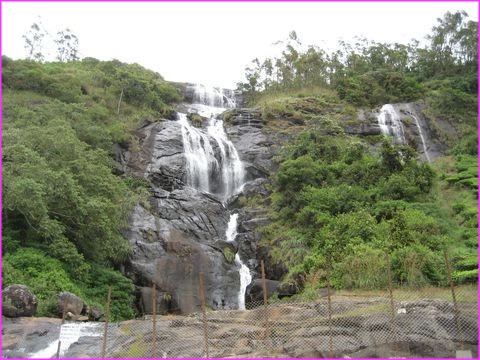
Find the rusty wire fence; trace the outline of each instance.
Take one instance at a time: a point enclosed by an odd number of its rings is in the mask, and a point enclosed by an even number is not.
[[[452,298],[451,288],[431,287],[412,290],[397,288],[392,291],[348,292],[335,292],[313,301],[275,300],[247,304],[250,310],[208,311],[182,316],[150,316],[145,320],[133,320],[115,324],[106,324],[107,337],[103,338],[105,346],[98,355],[102,357],[133,358],[217,358],[240,357],[251,358],[266,357],[365,358],[379,357],[408,358],[428,357],[433,358],[478,357],[478,327],[477,286],[455,287],[455,303]]]
[[[274,357],[325,358],[416,358],[420,357],[439,358],[478,358],[478,284],[455,286],[451,276],[449,259],[445,252],[445,261],[448,283],[413,287],[393,286],[391,271],[385,271],[386,289],[370,291],[333,291],[330,287],[330,271],[326,271],[326,288],[321,289],[308,301],[301,298],[279,299],[275,297],[268,299],[263,262],[261,262],[263,293],[263,301],[247,303],[247,310],[208,311],[205,305],[204,281],[203,274],[199,274],[199,294],[202,312],[184,316],[157,316],[154,309],[149,321],[130,321],[117,326],[110,336],[104,337],[104,347],[100,355],[113,357],[188,358],[194,357],[217,358],[239,357],[254,358]],[[156,294],[154,284],[152,294]],[[157,303],[154,297],[152,303]]]
[[[310,299],[266,297],[261,301],[247,303],[247,310],[210,310],[205,305],[203,275],[199,275],[199,295],[202,311],[187,315],[156,315],[156,308],[142,319],[111,323],[108,319],[112,300],[109,292],[107,296],[105,323],[77,324],[63,319],[57,333],[50,332],[53,337],[50,352],[37,352],[37,357],[166,358],[259,358],[272,357],[325,358],[478,358],[478,284],[456,286],[449,275],[449,283],[414,287],[393,286],[389,272],[384,275],[388,279],[386,289],[365,291],[332,291],[328,285],[331,281],[327,278],[327,287],[313,293]],[[156,286],[152,285],[152,304],[158,304]],[[77,334],[62,332],[62,327]],[[263,294],[268,293],[263,280]]]

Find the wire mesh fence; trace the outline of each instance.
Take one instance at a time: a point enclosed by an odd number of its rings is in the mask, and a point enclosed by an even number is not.
[[[384,274],[389,279],[387,288],[382,290],[340,290],[335,292],[330,289],[327,271],[327,288],[319,289],[308,301],[301,297],[280,299],[264,296],[262,301],[246,303],[247,310],[208,310],[205,304],[205,287],[203,276],[199,276],[201,312],[185,315],[157,315],[155,307],[150,314],[141,319],[118,322],[108,322],[111,305],[110,289],[107,297],[105,322],[91,327],[92,323],[78,324],[78,328],[72,327],[73,322],[65,320],[65,303],[62,323],[58,325],[58,339],[32,357],[69,357],[82,358],[91,357],[114,358],[258,358],[273,357],[326,358],[415,358],[423,357],[436,358],[478,358],[478,284],[455,286],[449,275],[449,287],[445,284],[411,287],[393,286],[389,273]],[[152,288],[152,303],[157,305],[155,284]],[[268,293],[263,280],[263,294]]]
[[[247,304],[248,310],[207,310],[187,315],[148,315],[143,319],[98,324],[94,331],[84,332],[84,337],[62,345],[61,357],[148,358],[234,358],[296,357],[323,358],[410,358],[427,357],[431,358],[478,357],[478,314],[476,285],[465,285],[455,288],[455,303],[449,287],[396,288],[391,291],[336,291],[313,300],[271,299]],[[52,351],[58,348],[52,344]],[[70,349],[62,348],[67,344]],[[73,322],[65,321],[67,325]]]

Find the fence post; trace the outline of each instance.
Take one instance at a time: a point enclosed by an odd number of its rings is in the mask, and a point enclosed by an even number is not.
[[[152,292],[152,330],[153,334],[152,345],[152,352],[153,358],[157,358],[157,353],[156,342],[157,338],[156,329],[156,320],[157,300],[157,296],[156,285],[157,284],[153,283]]]
[[[330,261],[327,265],[326,277],[327,283],[327,287],[328,309],[328,316],[329,348],[329,357],[333,359],[333,348],[332,327],[332,318],[331,299],[330,278],[330,268],[331,264]]]
[[[201,304],[203,316],[204,339],[205,347],[205,358],[209,358],[208,334],[208,325],[206,315],[205,295],[204,284],[204,276],[203,272],[199,272],[199,287]]]
[[[60,338],[62,326],[64,324],[65,320],[66,309],[68,302],[68,296],[65,296],[63,300],[62,320],[61,324],[60,329],[59,339],[57,349],[56,358],[59,358],[60,356],[61,342]]]
[[[393,282],[391,270],[391,266],[390,257],[388,253],[385,254],[386,257],[388,286],[390,304],[391,318],[391,327],[392,337],[393,341],[392,348],[394,351],[393,357],[397,351],[397,342],[396,325],[396,321],[395,306],[393,292]]]
[[[455,286],[452,277],[451,270],[451,266],[447,251],[448,250],[444,249],[444,256],[447,273],[447,278],[450,285],[452,297],[454,308],[454,315],[456,331],[458,338],[459,336],[461,350],[462,349],[463,351],[463,340],[461,339],[461,335],[459,319],[459,311],[457,302],[456,297]]]
[[[106,307],[105,315],[105,319],[104,334],[102,348],[101,354],[101,358],[105,358],[106,348],[107,345],[108,327],[110,316],[111,290],[112,292],[111,286],[109,286],[108,291]]]
[[[265,333],[264,338],[266,343],[268,343],[269,336],[269,332],[268,309],[267,291],[266,280],[264,261],[265,260],[261,260],[261,264],[262,286],[263,295],[264,309],[264,321]]]

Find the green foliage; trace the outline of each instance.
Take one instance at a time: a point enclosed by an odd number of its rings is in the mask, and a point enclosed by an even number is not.
[[[133,284],[117,272],[103,267],[119,263],[130,253],[130,247],[123,235],[129,211],[137,201],[147,202],[149,188],[141,183],[116,176],[112,150],[116,142],[125,147],[133,146],[135,139],[131,132],[141,121],[171,114],[171,104],[181,99],[178,91],[158,74],[134,64],[130,65],[115,61],[104,62],[89,58],[79,61],[43,63],[26,60],[13,60],[2,56],[3,120],[2,182],[3,204],[2,220],[4,241],[2,249],[7,260],[6,280],[30,284],[42,300],[41,314],[48,314],[54,301],[52,297],[55,292],[65,290],[71,291],[102,307],[105,301],[107,285],[112,285],[114,290],[113,319],[132,318]],[[28,277],[17,275],[28,261],[35,263]],[[74,60],[75,54],[66,49],[71,45],[65,44],[62,60]],[[39,263],[43,256],[45,263]],[[50,281],[52,288],[46,286]]]
[[[412,77],[398,72],[384,69],[367,72],[363,74],[350,76],[339,80],[336,84],[336,89],[340,98],[345,100],[350,103],[360,106],[372,106],[388,103],[405,102],[417,99],[422,95],[422,86]]]
[[[135,298],[134,290],[135,288],[131,280],[125,277],[118,272],[110,268],[94,265],[91,270],[89,280],[84,283],[84,291],[87,298],[91,299],[92,303],[101,308],[103,308],[107,300],[108,287],[112,287],[111,304],[111,320],[116,321],[130,319],[135,316],[133,305]]]
[[[96,265],[88,266],[84,262],[83,266],[87,268],[87,272],[81,281],[77,281],[70,276],[67,270],[67,264],[51,257],[41,250],[25,247],[12,254],[6,254],[3,258],[3,279],[2,286],[6,287],[12,284],[24,284],[30,288],[39,301],[37,316],[57,316],[57,295],[63,291],[70,291],[85,300],[87,304],[103,309],[106,302],[106,297],[108,286],[112,286],[112,294],[111,317],[113,321],[132,318],[134,314],[132,306],[134,299],[134,287],[131,281],[115,271]]]
[[[334,137],[323,134],[321,128],[309,128],[285,146],[281,156],[279,168],[274,178],[270,209],[271,224],[263,231],[264,242],[271,248],[270,255],[290,268],[289,277],[293,280],[297,274],[306,274],[308,286],[313,286],[318,273],[331,269],[331,285],[338,288],[354,288],[373,289],[385,286],[387,259],[389,253],[395,283],[415,286],[446,282],[443,248],[453,239],[467,243],[474,233],[466,230],[469,218],[476,227],[476,209],[470,206],[470,200],[459,198],[444,209],[439,200],[436,173],[429,164],[416,161],[411,150],[403,146],[395,146],[388,142],[384,142],[378,155],[372,155],[367,147],[358,141],[344,135]],[[462,169],[471,169],[462,156],[456,166],[455,175],[461,173]],[[465,268],[457,267],[458,274],[465,272],[466,279],[472,279],[471,267]],[[450,214],[452,207],[464,218],[457,222]],[[323,279],[317,286],[325,286]]]
[[[12,254],[6,254],[3,258],[3,277],[2,286],[5,287],[12,284],[24,284],[29,287],[38,299],[38,316],[57,316],[55,307],[57,294],[62,291],[69,291],[83,298],[84,293],[80,287],[71,279],[63,263],[48,256],[42,251],[30,248],[23,248]]]

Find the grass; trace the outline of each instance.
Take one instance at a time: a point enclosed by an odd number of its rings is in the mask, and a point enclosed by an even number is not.
[[[411,288],[393,288],[393,295],[395,301],[412,301],[424,299],[437,299],[441,300],[452,301],[452,295],[450,287],[435,287],[431,286],[417,289]],[[460,302],[472,302],[476,303],[478,300],[478,288],[477,284],[468,284],[455,287],[456,300]],[[388,297],[388,293],[387,288],[383,290],[340,290],[336,291],[335,296],[352,297],[362,297],[366,298],[381,297]]]

